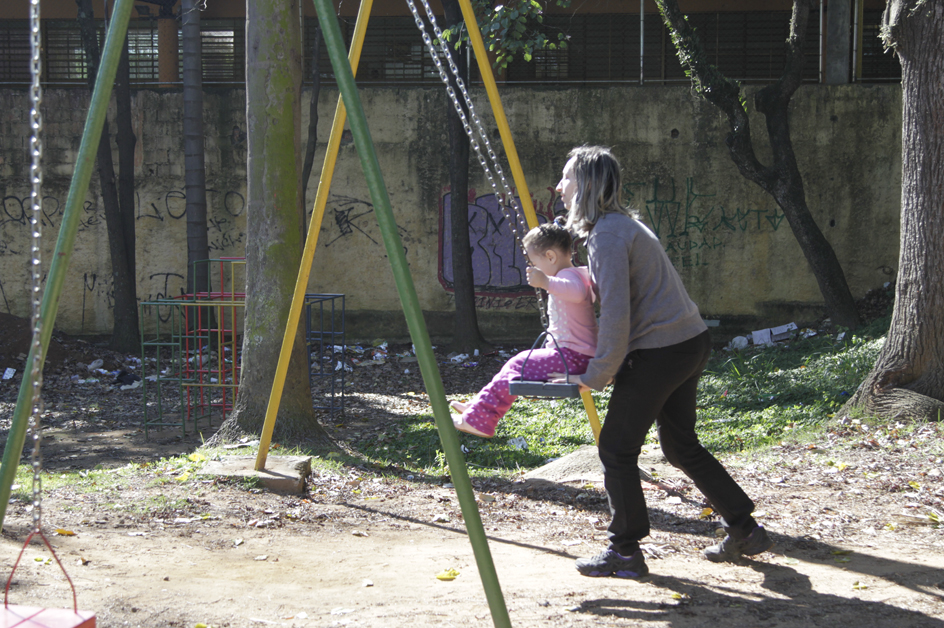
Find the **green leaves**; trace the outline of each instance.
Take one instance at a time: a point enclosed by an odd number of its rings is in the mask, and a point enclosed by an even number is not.
[[[551,0],[516,0],[507,4],[500,4],[493,7],[483,0],[473,0],[473,6],[487,50],[496,56],[494,66],[498,68],[506,68],[518,55],[527,62],[533,61],[536,52],[544,50],[566,49],[566,34],[562,32],[556,33],[557,45],[551,44],[544,23],[543,14]],[[554,6],[566,7],[570,5],[570,0],[554,0]],[[463,31],[460,36],[463,41],[468,39],[467,34]]]

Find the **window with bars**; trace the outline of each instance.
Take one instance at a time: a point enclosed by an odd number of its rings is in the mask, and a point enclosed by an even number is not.
[[[87,83],[88,76],[86,58],[78,23],[73,20],[52,20],[44,22],[44,47],[46,51],[46,80],[52,83]],[[146,82],[158,80],[157,33],[156,23],[149,21],[130,21],[128,30],[130,78],[132,82]],[[99,46],[103,44],[105,34],[103,21],[98,28]]]
[[[644,22],[641,48],[639,14],[550,16],[544,20],[552,38],[560,31],[568,35],[568,48],[555,56],[567,58],[567,70],[550,77],[538,64],[516,60],[509,65],[507,78],[514,81],[543,81],[555,79],[572,82],[639,81],[641,72],[645,82],[659,81],[672,82],[687,80],[668,32],[657,14],[646,14]],[[689,14],[689,18],[704,46],[710,61],[729,78],[744,81],[777,79],[782,71],[790,17],[790,12],[714,12]],[[809,58],[815,59],[818,53],[819,11],[810,14],[805,50]],[[807,80],[818,80],[818,70],[815,62],[805,64],[804,75]]]
[[[374,17],[369,20],[357,73],[357,82],[437,83],[441,80],[433,60],[429,55],[413,17]],[[305,82],[311,82],[312,45],[318,18],[306,18],[304,35],[305,67],[304,72]],[[326,49],[322,43],[319,53],[319,73],[323,80],[334,81],[334,75]],[[355,24],[353,20],[341,18],[341,27],[346,46],[350,46]],[[431,28],[427,25],[428,32],[432,33]]]
[[[534,79],[542,81],[550,81],[566,79],[569,73],[569,50],[562,48],[535,50],[531,63],[534,65]]]
[[[234,19],[211,19],[201,20],[203,82],[207,84],[243,84],[245,80],[245,20],[240,18]],[[180,74],[182,77],[182,54],[180,54]],[[182,43],[182,34],[178,38]]]
[[[244,80],[244,19],[227,19],[223,20],[204,20],[201,24],[203,55],[203,80],[210,84],[242,84]],[[44,70],[44,81],[53,84],[88,84],[87,64],[78,23],[74,20],[45,20],[43,24]],[[131,20],[128,30],[130,78],[133,83],[155,83],[159,78],[158,26],[156,20]],[[29,34],[27,21],[10,20],[0,25],[0,82],[25,83],[29,81]],[[98,35],[100,47],[104,40],[104,22],[100,22]]]
[[[861,81],[899,81],[901,77],[901,66],[896,56],[890,51],[886,51],[880,37],[881,20],[883,11],[879,10],[875,11],[866,10],[864,12],[862,46],[862,62]]]
[[[43,23],[44,47],[46,52],[45,67],[45,74],[46,80],[52,83],[87,83],[88,71],[85,55],[78,23],[74,20],[50,20]]]
[[[128,34],[130,77],[131,82],[153,82],[159,79],[158,62],[158,29],[156,20],[142,21],[129,26]]]
[[[30,49],[29,26],[28,20],[8,20],[0,23],[0,83],[14,82],[19,83],[27,83],[31,81],[30,66],[31,53]]]

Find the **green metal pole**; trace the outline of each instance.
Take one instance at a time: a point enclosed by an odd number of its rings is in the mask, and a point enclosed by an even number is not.
[[[41,324],[41,347],[40,370],[43,366],[57,313],[64,281],[73,249],[82,208],[86,197],[98,147],[134,0],[117,0],[106,38],[100,66],[91,98],[90,107],[83,135],[56,245],[43,296],[40,318]],[[8,435],[0,468],[0,529],[2,524],[25,441],[29,418],[32,389],[32,379],[27,371],[23,375],[11,428]],[[31,348],[26,364],[33,365],[35,349]]]
[[[368,186],[407,322],[447,460],[490,609],[494,625],[498,627],[511,627],[510,620],[498,579],[455,428],[452,422],[441,378],[416,293],[375,151],[350,65],[347,61],[343,42],[331,0],[313,0],[340,91],[349,115],[349,123]]]

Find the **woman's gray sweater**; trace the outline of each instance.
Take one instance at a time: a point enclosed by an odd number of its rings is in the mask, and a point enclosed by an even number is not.
[[[624,214],[609,213],[599,219],[587,238],[591,275],[599,298],[600,312],[597,351],[581,381],[590,387],[600,391],[615,376],[628,353],[633,350],[671,346],[694,337],[707,329],[695,303],[691,299],[656,235],[644,224]]]

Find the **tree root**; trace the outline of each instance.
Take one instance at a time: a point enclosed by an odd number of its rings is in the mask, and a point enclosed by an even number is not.
[[[278,423],[272,438],[283,447],[292,448],[297,448],[315,453],[322,452],[341,451],[340,445],[324,433],[320,434],[305,434],[285,433],[285,429],[280,431]],[[213,435],[205,442],[204,447],[221,447],[225,445],[238,443],[247,439],[257,439],[261,435],[248,432],[239,426],[238,417],[234,415],[227,419]]]
[[[848,416],[853,413],[890,420],[907,421],[940,421],[944,416],[944,402],[906,388],[894,388],[862,390],[843,406],[838,415],[843,416]]]

